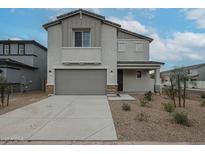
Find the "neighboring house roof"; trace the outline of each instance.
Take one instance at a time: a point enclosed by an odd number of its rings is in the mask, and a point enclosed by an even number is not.
[[[0,68],[5,67],[20,67],[32,69],[38,69],[35,67],[33,67],[29,65],[16,61],[9,58],[0,58]]]
[[[179,68],[190,69],[195,69],[199,68],[203,66],[205,66],[205,63],[201,63],[203,64],[190,65],[190,66],[179,67]],[[169,72],[176,70],[177,68],[176,68],[174,69],[173,69],[161,72],[161,74],[171,73]]]
[[[47,48],[41,44],[34,40],[13,40],[7,39],[9,40],[0,40],[0,43],[22,43],[33,44],[37,46],[46,51],[47,51]]]
[[[123,32],[137,37],[143,39],[147,40],[152,43],[153,39],[146,36],[141,35],[137,33],[132,32],[125,29],[121,28],[121,25],[119,24],[105,19],[105,17],[89,11],[81,9],[79,9],[74,11],[58,16],[57,15],[57,19],[53,21],[47,23],[42,26],[46,29],[50,27],[61,23],[61,21],[65,19],[66,18],[68,18],[77,14],[81,14],[81,13],[92,17],[102,21],[103,23],[117,28],[119,32],[120,31],[122,31]]]

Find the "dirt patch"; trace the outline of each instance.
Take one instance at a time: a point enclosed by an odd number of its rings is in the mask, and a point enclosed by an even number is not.
[[[18,93],[11,95],[10,100],[9,106],[7,107],[5,102],[4,106],[3,108],[0,102],[0,115],[4,114],[11,111],[24,106],[27,105],[37,102],[40,100],[41,100],[48,97],[48,96],[45,92],[39,91],[31,91],[33,92],[19,93]]]
[[[168,102],[169,100],[164,98],[160,96],[154,96],[151,107],[141,107],[138,99],[143,98],[143,95],[131,95],[136,98],[136,101],[109,101],[115,126],[117,133],[118,139],[121,141],[143,141],[166,142],[205,142],[205,108],[200,106],[200,102],[195,100],[187,100],[186,107],[185,109],[176,109],[178,110],[182,110],[188,113],[189,122],[191,126],[189,127],[177,124],[172,120],[172,115],[162,109],[162,103]],[[146,121],[141,121],[136,118],[138,114],[143,112],[148,117]],[[124,102],[128,103],[131,107],[131,111],[124,111],[120,108]]]

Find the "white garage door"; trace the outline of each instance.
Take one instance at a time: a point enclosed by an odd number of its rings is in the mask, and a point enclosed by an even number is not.
[[[66,69],[64,70],[56,70],[55,73],[55,93],[60,95],[73,94],[106,94],[106,70],[70,70]]]

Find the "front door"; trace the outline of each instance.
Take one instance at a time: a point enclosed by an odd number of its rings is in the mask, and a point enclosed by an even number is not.
[[[117,78],[118,82],[118,91],[123,91],[123,70],[118,70],[118,74]]]

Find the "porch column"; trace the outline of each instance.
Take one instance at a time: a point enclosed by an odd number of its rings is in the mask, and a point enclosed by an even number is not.
[[[160,68],[156,68],[158,69],[155,69],[155,81],[154,90],[156,93],[160,93],[161,89],[160,87],[161,83],[160,74]]]

